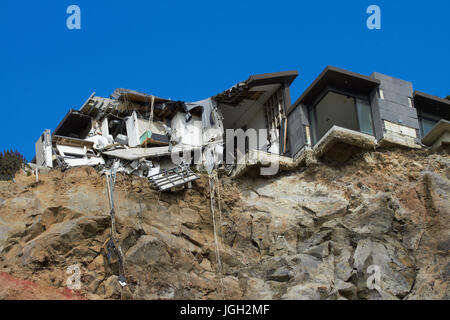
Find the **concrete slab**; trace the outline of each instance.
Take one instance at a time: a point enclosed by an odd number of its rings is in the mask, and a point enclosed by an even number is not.
[[[103,154],[125,160],[134,161],[143,158],[147,158],[165,156],[169,156],[170,154],[168,145],[163,147],[147,148],[118,149],[110,151],[103,152]]]
[[[444,120],[440,120],[432,130],[422,139],[422,143],[428,146],[432,146],[430,147],[434,150],[440,149],[439,148],[444,145],[450,145],[450,121]]]
[[[278,163],[278,170],[275,174],[279,173],[281,171],[290,171],[294,170],[299,167],[305,165],[306,160],[308,152],[311,153],[311,149],[309,147],[305,147],[302,152],[301,151],[295,160],[289,157],[286,157],[258,150],[252,150],[248,152],[245,156],[245,162],[237,165],[236,169],[232,175],[232,178],[236,178],[240,177],[251,169],[254,168],[269,167],[271,163]]]
[[[173,147],[171,151],[169,151],[169,146],[164,146],[162,147],[141,148],[119,149],[108,151],[103,152],[102,154],[121,159],[131,161],[137,160],[143,158],[165,157],[171,155],[171,152],[182,152],[184,151],[189,152],[193,151],[196,148],[187,148]]]
[[[378,143],[377,147],[381,148],[394,147],[403,147],[417,149],[421,149],[422,147],[417,143],[415,138],[410,136],[395,132],[391,131],[384,131],[383,136],[383,137]]]
[[[336,126],[333,126],[314,147],[313,150],[317,158],[325,157],[340,161],[344,161],[351,157],[354,154],[362,151],[363,150],[374,150],[377,144],[375,137],[370,135]]]

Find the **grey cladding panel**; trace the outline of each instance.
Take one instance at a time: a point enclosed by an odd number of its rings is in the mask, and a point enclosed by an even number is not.
[[[289,138],[290,152],[293,157],[305,144],[304,140],[303,127],[301,113],[301,108],[297,107],[289,114],[288,119],[288,136]]]
[[[307,125],[308,126],[310,125],[309,120],[307,108],[307,106],[303,105],[299,105],[299,108],[301,108],[301,117],[303,125]]]
[[[283,119],[281,122],[279,138],[280,154],[284,154],[286,153],[287,145],[286,147],[284,143],[285,141],[285,137],[286,123],[286,119]]]
[[[392,102],[408,107],[410,106],[410,96],[403,95],[396,92],[388,91],[384,91],[384,96],[385,100]]]
[[[380,110],[380,114],[381,120],[387,120],[396,123],[404,125],[410,127],[418,129],[419,127],[418,119],[416,109],[414,108],[404,106],[384,100],[379,100]]]
[[[396,78],[389,76],[376,72],[374,72],[371,76],[376,79],[380,80],[383,83],[390,83],[395,86],[410,86],[412,89],[412,84],[411,82]]]
[[[384,100],[379,100],[379,107],[381,112],[384,111],[394,114],[396,114],[399,116],[406,116],[414,118],[417,118],[417,112],[415,108],[410,107],[395,103],[390,101]]]
[[[417,129],[419,128],[416,109],[411,106],[409,98],[412,98],[413,92],[412,83],[407,81],[402,80],[378,73],[374,73],[372,76],[381,81],[380,87],[383,91],[384,99],[375,98],[378,106],[381,121],[385,120]]]
[[[406,97],[412,97],[413,91],[412,83],[404,80],[394,78],[378,73],[373,73],[373,77],[381,81],[380,88],[384,91],[385,95],[388,94],[393,94]]]
[[[372,92],[370,99],[371,103],[372,114],[374,125],[375,136],[377,140],[381,139],[383,135],[383,130],[381,121],[380,110],[380,100],[378,97],[376,92]]]

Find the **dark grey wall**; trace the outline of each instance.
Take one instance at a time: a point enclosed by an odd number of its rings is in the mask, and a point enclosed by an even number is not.
[[[280,155],[287,155],[289,147],[288,145],[284,146],[285,136],[285,131],[286,121],[283,121],[281,127],[280,126],[279,142],[280,150]],[[289,109],[291,105],[290,91],[289,84],[284,82],[283,87],[283,104],[284,112],[285,116],[287,114],[287,110]]]
[[[416,109],[409,104],[409,97],[412,101],[413,93],[412,83],[375,72],[370,76],[381,81],[380,87],[383,91],[384,95],[384,99],[380,99],[378,93],[374,92],[371,96],[371,100],[375,125],[375,130],[377,139],[382,138],[382,133],[380,130],[380,124],[382,125],[384,120],[390,121],[398,124],[407,126],[419,130],[419,123]]]
[[[374,123],[374,134],[376,139],[379,140],[383,137],[383,127],[380,112],[380,102],[379,104],[380,99],[378,97],[377,89],[376,89],[374,90],[373,90],[369,97],[371,106],[373,123]]]
[[[287,131],[289,138],[289,156],[294,157],[299,150],[305,145],[305,136],[303,126],[302,108],[303,109],[300,105],[290,113],[288,117],[288,124]]]
[[[301,114],[302,124],[308,126],[310,126],[309,116],[308,114],[308,110],[307,106],[301,104],[300,103],[299,108],[301,108]]]

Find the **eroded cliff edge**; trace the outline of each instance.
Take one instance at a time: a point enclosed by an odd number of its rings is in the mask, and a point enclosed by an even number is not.
[[[250,173],[236,180],[220,178],[221,224],[218,236],[223,273],[218,272],[210,201],[208,177],[204,175],[189,189],[168,193],[159,193],[151,189],[146,180],[118,174],[116,183],[115,196],[118,234],[125,258],[126,287],[122,290],[117,280],[118,266],[107,262],[104,245],[110,234],[110,220],[105,178],[88,166],[63,172],[56,170],[39,176],[39,184],[33,177],[18,173],[14,182],[0,182],[0,272],[47,287],[64,288],[66,284],[68,266],[78,264],[81,270],[81,288],[78,293],[89,299],[388,299],[449,299],[450,255],[450,159],[447,153],[400,149],[362,153],[344,163],[318,162],[297,171],[263,179]],[[378,266],[380,276],[379,289],[368,289],[367,279],[374,274],[367,271],[370,266]],[[3,286],[0,290],[0,298],[20,297],[20,293],[10,293],[13,289]]]

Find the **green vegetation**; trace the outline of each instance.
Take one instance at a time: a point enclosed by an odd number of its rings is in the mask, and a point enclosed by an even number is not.
[[[9,180],[13,179],[16,172],[20,170],[24,166],[25,166],[27,162],[24,156],[17,151],[7,150],[0,152],[0,180]]]

